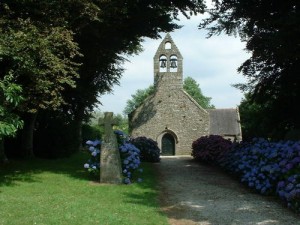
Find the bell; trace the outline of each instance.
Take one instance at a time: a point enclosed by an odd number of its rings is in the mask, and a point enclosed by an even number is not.
[[[170,59],[170,68],[177,68],[177,62],[176,64],[177,60],[175,59]]]
[[[160,60],[161,62],[160,67],[162,68],[166,68],[166,59],[162,59]]]

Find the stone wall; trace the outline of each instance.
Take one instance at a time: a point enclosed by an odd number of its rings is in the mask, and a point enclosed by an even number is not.
[[[192,142],[198,138],[209,133],[209,114],[203,109],[184,91],[176,85],[164,85],[164,88],[158,88],[154,95],[150,96],[143,104],[130,115],[130,128],[132,137],[141,136],[145,136],[157,141],[161,149],[161,138],[166,133],[170,133],[174,138],[176,140],[175,155],[190,155]]]

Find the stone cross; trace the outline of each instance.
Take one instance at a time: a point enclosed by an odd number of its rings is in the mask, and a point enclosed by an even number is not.
[[[105,112],[104,114],[104,118],[100,118],[99,121],[98,120],[100,126],[104,126],[104,135],[102,139],[107,142],[110,142],[108,141],[112,138],[113,140],[115,136],[112,127],[113,125],[117,125],[117,120],[113,118],[113,113],[111,112]]]
[[[108,183],[117,184],[122,182],[122,171],[120,154],[116,137],[113,131],[112,126],[117,124],[117,120],[113,118],[113,112],[105,112],[104,119],[99,119],[99,125],[104,126],[104,135],[102,139],[100,159],[100,183]]]

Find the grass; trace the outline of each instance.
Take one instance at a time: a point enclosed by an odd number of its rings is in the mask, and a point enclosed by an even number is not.
[[[131,224],[148,224],[163,225],[168,224],[166,215],[160,212],[158,201],[158,193],[154,174],[152,169],[151,164],[143,164],[143,182],[129,185],[103,185],[91,182],[88,173],[82,168],[87,159],[84,153],[79,153],[67,159],[51,160],[37,159],[26,161],[13,161],[5,165],[0,165],[0,225],[36,224],[40,225],[81,224],[121,225]]]

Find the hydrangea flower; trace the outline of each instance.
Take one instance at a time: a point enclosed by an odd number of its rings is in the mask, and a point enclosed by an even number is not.
[[[89,168],[89,164],[87,163],[85,163],[84,166],[84,168]]]
[[[134,145],[128,141],[128,137],[121,131],[116,130],[118,131],[114,131],[117,137],[121,157],[122,167],[122,172],[124,177],[123,182],[126,184],[130,184],[135,181],[135,171],[139,169],[142,171],[140,167],[141,162],[140,159],[140,150]],[[88,162],[89,163],[84,164],[84,168],[86,168],[90,173],[95,175],[95,176],[99,177],[100,169],[100,162],[101,142],[99,139],[94,141],[87,141],[88,149],[91,155],[91,157]],[[138,183],[142,181],[141,179],[137,179]]]

